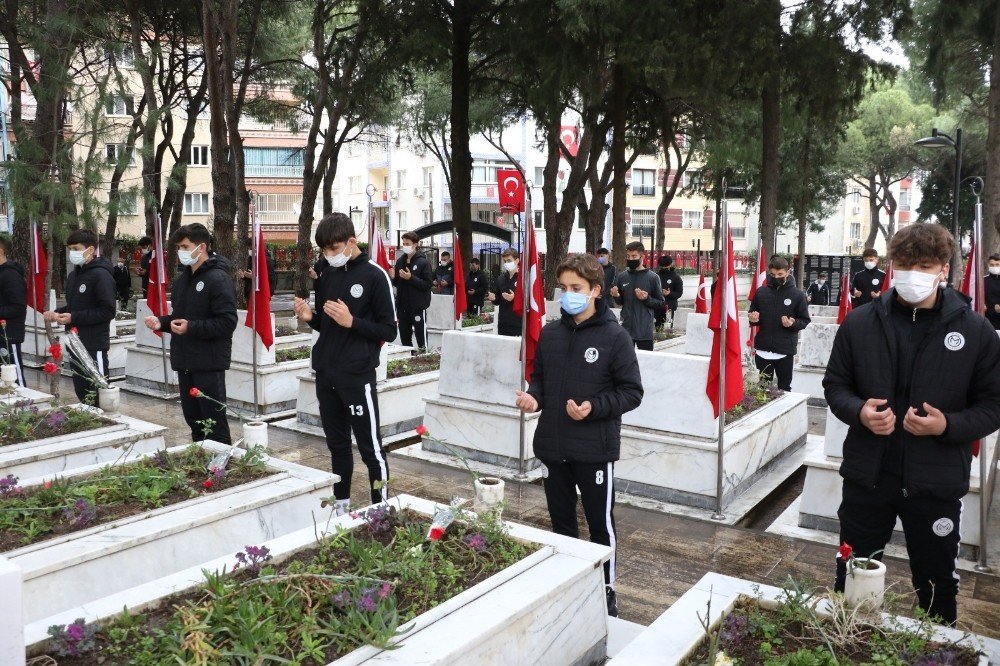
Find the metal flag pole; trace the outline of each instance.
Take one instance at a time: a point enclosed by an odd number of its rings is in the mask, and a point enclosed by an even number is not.
[[[728,275],[729,257],[728,229],[725,198],[726,186],[725,177],[722,181],[723,197],[720,233],[720,259],[716,295],[720,299],[720,314],[721,312],[719,355],[719,376],[717,402],[718,408],[718,437],[716,509],[711,518],[718,521],[726,520],[723,509],[724,461],[725,407],[725,395],[727,348],[728,300],[727,290],[729,277]]]
[[[996,470],[996,455],[1000,445],[999,440],[990,456],[991,461],[987,462],[987,452],[985,446],[981,446],[979,454],[980,472],[980,537],[979,558],[975,570],[979,572],[991,572],[992,568],[987,564],[988,552],[988,516],[991,504],[994,477],[989,476],[989,469]],[[974,300],[976,312],[985,313],[985,304],[982,235],[983,207],[980,198],[984,183],[981,178],[976,178],[971,186],[976,199],[973,232],[974,254],[968,258],[973,264],[969,274],[974,280]]]
[[[258,383],[258,356],[257,352],[258,342],[257,324],[259,317],[257,310],[257,295],[260,289],[259,276],[259,257],[262,250],[259,243],[260,234],[256,200],[249,204],[252,221],[254,255],[251,262],[251,277],[252,283],[251,302],[248,306],[253,308],[253,315],[251,319],[253,325],[251,329],[252,345],[253,400],[253,413],[255,419],[259,416]],[[266,313],[269,325],[270,312]],[[254,191],[254,199],[259,198]]]
[[[520,354],[521,362],[520,383],[522,391],[526,391],[528,387],[525,377],[527,366],[527,353],[526,344],[527,322],[530,306],[530,300],[532,291],[530,266],[526,267],[524,254],[520,254],[520,260],[522,303],[522,317]],[[519,410],[519,454],[517,480],[523,481],[527,479],[527,475],[525,467],[526,451],[526,415],[523,410]],[[527,236],[527,231],[522,223],[518,238],[519,246],[521,242],[520,234],[522,230]],[[526,252],[532,252],[535,248],[525,243]],[[525,198],[530,203],[530,196],[525,185]],[[523,207],[525,199],[521,201]]]
[[[165,266],[165,249],[163,241],[162,224],[161,216],[157,212],[156,219],[156,226],[154,235],[156,246],[156,256],[152,259],[156,262],[157,276],[157,283],[152,286],[156,289],[161,309],[168,314],[170,308],[167,304],[166,295],[166,288],[160,286],[165,284],[166,277]],[[164,393],[169,394],[170,379],[167,359],[166,342],[165,336],[169,333],[161,328],[160,334],[161,358],[163,375]],[[148,292],[146,295],[148,300]]]
[[[31,226],[32,239],[31,240],[31,270],[30,279],[34,308],[34,312],[32,320],[32,324],[34,347],[35,355],[44,360],[44,354],[42,354],[38,342],[38,306],[42,304],[37,293],[37,281],[36,277],[39,271],[39,259],[38,255],[39,249],[39,236],[37,226],[37,222],[32,221]]]
[[[457,299],[458,295],[454,279],[453,280],[452,290],[453,292],[453,305],[452,309],[453,315],[453,323],[452,324],[453,330],[462,330],[462,325],[463,313],[457,313]],[[453,226],[453,266],[454,270],[461,270],[461,267],[455,264],[454,260],[455,250],[458,246],[459,239],[458,241],[457,229]]]

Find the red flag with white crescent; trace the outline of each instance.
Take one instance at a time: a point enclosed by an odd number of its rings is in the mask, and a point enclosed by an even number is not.
[[[757,253],[756,270],[751,278],[749,290],[748,301],[752,302],[757,290],[765,285],[767,273],[767,263],[764,257],[764,247],[762,242],[759,242]],[[757,330],[757,327],[750,327],[750,332],[747,344],[748,347],[753,347]]]
[[[453,243],[454,249],[453,257],[454,275],[454,313],[456,322],[461,322],[464,314],[468,307],[467,300],[467,294],[464,270],[459,239],[455,234]]]
[[[702,314],[708,314],[708,307],[707,288],[702,269],[699,267],[699,281],[695,301],[695,313]]]
[[[160,216],[157,215],[154,231],[154,240],[149,271],[149,277],[146,296],[147,305],[154,316],[160,317],[168,315],[167,298],[167,276],[165,268],[165,250]],[[156,331],[156,336],[162,336],[161,331]]]
[[[266,247],[262,229],[257,221],[256,211],[252,208],[251,213],[254,220],[254,280],[255,288],[247,304],[247,316],[245,320],[245,325],[254,330],[259,337],[265,348],[270,349],[274,342],[274,328],[270,309],[271,291],[267,266]]]
[[[525,204],[525,187],[523,178],[517,169],[497,169],[498,198],[501,211],[511,213],[523,212]]]
[[[560,135],[560,140],[566,148],[571,157],[576,157],[579,149],[579,128],[571,125],[572,126],[561,126]]]
[[[719,284],[725,284],[725,298],[713,298],[708,327],[713,331],[713,349],[709,367],[706,395],[712,402],[714,415],[719,418],[719,382],[721,374],[721,351],[724,343],[725,349],[725,390],[723,410],[727,410],[741,402],[744,398],[742,352],[742,347],[733,257],[733,243],[730,231],[727,241],[727,251],[720,264]],[[726,319],[725,341],[722,340],[721,322],[724,315]]]
[[[33,223],[31,262],[30,279],[27,297],[27,305],[39,312],[47,311],[45,293],[45,278],[48,269],[47,258],[40,230],[37,223]]]
[[[840,300],[838,309],[837,324],[842,324],[848,314],[853,308],[853,300],[850,294],[850,275],[846,272],[842,275],[840,291]]]
[[[519,279],[519,287],[515,292],[513,311],[521,317],[527,317],[525,332],[525,356],[526,360],[525,381],[530,382],[534,364],[535,353],[545,318],[545,303],[541,269],[533,225],[529,224],[526,230],[527,234],[525,254],[522,258]]]

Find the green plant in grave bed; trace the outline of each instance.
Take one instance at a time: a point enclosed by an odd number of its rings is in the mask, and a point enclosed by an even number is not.
[[[275,357],[277,363],[307,359],[310,358],[311,352],[311,346],[300,346],[294,348],[277,350]]]
[[[440,365],[441,357],[439,352],[431,352],[409,358],[389,362],[387,366],[387,377],[391,379],[413,375],[425,372],[430,372],[440,369]]]
[[[0,405],[0,447],[40,439],[98,428],[112,422],[89,410],[58,407],[43,411],[26,400],[9,405]]]

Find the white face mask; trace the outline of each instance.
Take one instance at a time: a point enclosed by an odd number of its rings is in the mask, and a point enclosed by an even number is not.
[[[825,284],[826,280],[824,279],[820,279],[817,281],[820,286],[822,286]]]
[[[405,245],[401,247],[402,251],[405,255],[410,255],[415,251],[415,247],[411,245],[409,246]]]
[[[326,259],[331,267],[338,268],[345,266],[350,259],[350,254],[340,253],[331,256],[326,254]]]
[[[988,271],[990,274],[995,276],[1000,275],[1000,266],[988,266]]]
[[[938,287],[940,274],[931,274],[914,270],[895,270],[894,275],[894,287],[901,298],[907,303],[914,305],[921,303],[930,297]]]
[[[865,268],[871,270],[877,267],[877,261],[866,261],[865,263],[864,261]]]
[[[503,264],[505,270],[509,272],[514,272],[517,268],[517,263],[513,261],[508,261]]]
[[[78,266],[83,265],[86,260],[86,251],[70,250],[69,253],[69,260],[73,265]]]
[[[192,266],[197,263],[201,253],[199,248],[202,246],[198,245],[194,250],[178,250],[178,259],[181,264],[185,266]]]

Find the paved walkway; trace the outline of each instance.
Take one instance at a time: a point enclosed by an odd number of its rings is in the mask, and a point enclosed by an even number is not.
[[[800,581],[814,581],[824,585],[832,583],[834,548],[751,529],[723,526],[704,521],[619,505],[615,512],[618,529],[617,588],[622,619],[648,625],[706,572],[712,571],[779,586],[791,576]],[[411,494],[446,503],[453,495],[472,496],[472,482],[467,472],[389,453],[388,459],[393,492]],[[1000,576],[963,572],[959,603],[960,625],[967,630],[1000,639]],[[178,401],[159,400],[122,391],[123,413],[169,427],[168,445],[179,445],[190,441],[190,432],[183,423]],[[330,459],[322,439],[275,428],[270,428],[270,452],[277,457],[328,470]],[[506,518],[546,529],[551,529],[541,485],[508,482]],[[890,584],[901,594],[910,591],[907,562],[888,558]],[[353,496],[359,500],[368,499],[366,469],[356,454]],[[810,431],[822,432],[822,410],[810,410]],[[73,397],[70,380],[64,378],[60,387],[65,400]],[[41,388],[40,374],[29,370],[29,386]],[[581,530],[585,535],[587,526],[580,511]],[[911,605],[913,596],[910,592],[901,601]],[[233,422],[233,433],[237,433],[240,424]]]

